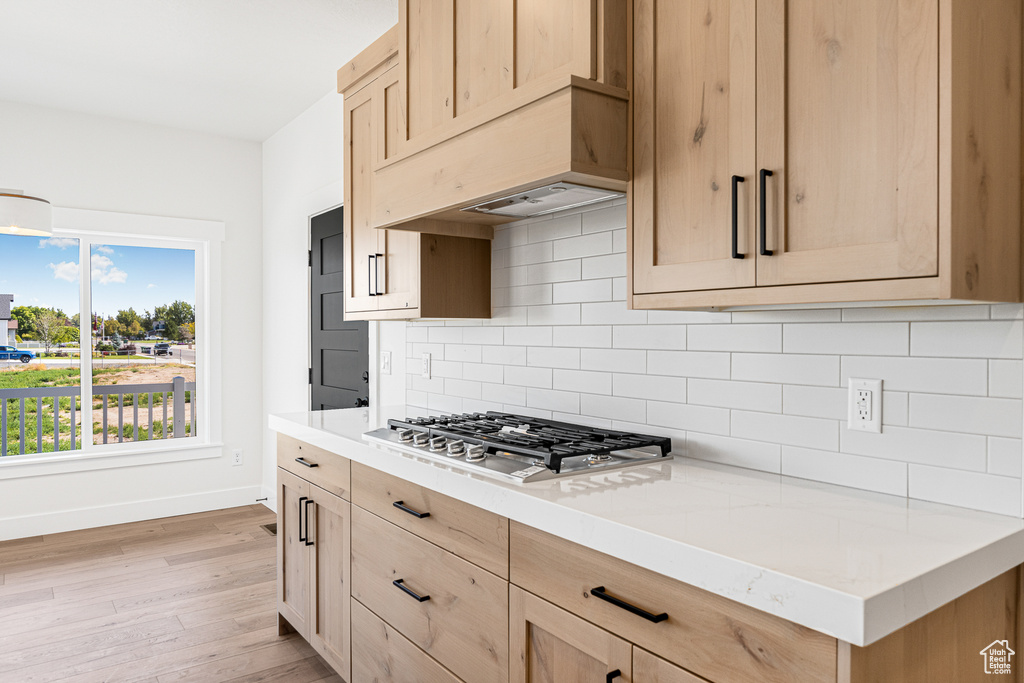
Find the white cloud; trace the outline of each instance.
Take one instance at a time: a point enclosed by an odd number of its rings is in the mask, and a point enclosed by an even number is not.
[[[157,288],[157,285],[155,284],[151,283],[147,285],[147,289],[150,289]]]
[[[96,251],[105,254],[114,254],[114,249],[110,247],[106,246],[99,246],[94,248]]]
[[[127,273],[113,265],[113,261],[109,258],[105,256],[93,254],[91,258],[91,274],[92,280],[102,285],[111,284],[120,284],[126,282],[127,278]]]
[[[78,245],[78,240],[74,238],[55,237],[39,240],[39,248],[54,247],[61,249],[65,249],[69,247],[74,247]]]
[[[64,280],[70,282],[77,282],[79,278],[79,264],[74,262],[63,261],[57,264],[51,263],[47,265],[54,273],[55,279]]]

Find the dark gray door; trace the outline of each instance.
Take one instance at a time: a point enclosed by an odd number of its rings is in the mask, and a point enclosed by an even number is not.
[[[344,317],[344,287],[345,277],[343,208],[338,208],[313,218],[311,222],[311,378],[311,410],[320,410],[368,405],[368,323],[364,321],[346,321]]]

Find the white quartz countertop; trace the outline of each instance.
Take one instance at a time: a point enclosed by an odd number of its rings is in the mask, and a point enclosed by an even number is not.
[[[406,417],[405,407],[374,409],[363,408],[270,416],[270,428],[449,496],[857,645],[868,645],[1024,561],[1024,520],[683,458],[601,474],[582,475],[522,485],[488,479],[421,458],[396,453],[363,441],[362,434],[385,424],[388,417]]]

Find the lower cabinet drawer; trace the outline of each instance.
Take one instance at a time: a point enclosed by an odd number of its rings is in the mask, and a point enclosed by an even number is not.
[[[351,483],[350,460],[337,454],[329,452],[312,445],[279,433],[277,447],[277,463],[279,467],[336,495],[345,500],[351,501]]]
[[[459,683],[459,679],[357,601],[352,601],[352,683]]]
[[[837,641],[833,638],[579,545],[514,522],[511,526],[510,578],[513,583],[699,675],[717,683],[830,683],[836,680]],[[639,608],[641,615],[629,608]]]
[[[704,679],[696,676],[678,667],[637,647],[633,647],[632,670],[633,676],[632,683],[709,683]]]
[[[407,638],[459,677],[473,683],[507,682],[508,676],[508,582],[354,505],[352,525],[352,596]]]

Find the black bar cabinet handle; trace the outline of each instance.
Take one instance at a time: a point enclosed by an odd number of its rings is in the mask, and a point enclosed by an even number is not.
[[[314,468],[319,466],[317,463],[306,461],[305,458],[300,456],[301,457],[296,458],[295,461],[305,466],[310,468]]]
[[[732,254],[732,258],[737,259],[743,259],[746,255],[739,253],[738,248],[738,184],[745,182],[745,178],[738,175],[733,175],[731,184],[732,192],[731,196],[732,210],[731,240]]]
[[[415,599],[420,603],[430,600],[430,596],[428,595],[420,596],[406,586],[404,584],[404,579],[393,580],[393,584],[407,594]]]
[[[314,544],[309,531],[309,522],[310,518],[309,509],[309,505],[314,503],[314,499],[307,499],[305,502],[306,512],[305,510],[306,522],[306,533],[305,546],[313,546]]]
[[[376,296],[376,289],[374,285],[373,280],[376,274],[376,262],[375,264],[376,254],[368,254],[368,288],[369,296]]]
[[[636,615],[644,618],[654,623],[659,623],[668,619],[668,613],[653,614],[619,599],[605,592],[605,586],[600,586],[595,588],[591,589],[590,593],[595,597],[599,598]]]
[[[303,534],[303,529],[302,516],[304,505],[304,501],[308,500],[308,498],[304,496],[299,498],[298,509],[298,526],[299,542],[306,542],[306,538]]]
[[[379,264],[384,258],[384,254],[378,253],[374,255],[375,257],[374,268],[375,290],[377,296],[383,296],[385,292],[380,291]]]
[[[620,670],[616,669],[608,673],[606,677],[606,683],[611,683],[614,679],[619,677],[622,675]]]
[[[393,506],[403,511],[420,519],[431,517],[429,512],[419,512],[404,505],[404,501],[393,501]]]
[[[769,256],[773,255],[773,251],[766,248],[767,230],[767,211],[766,188],[766,179],[774,173],[770,170],[761,168],[760,171],[759,193],[760,233],[760,255],[765,256]]]

